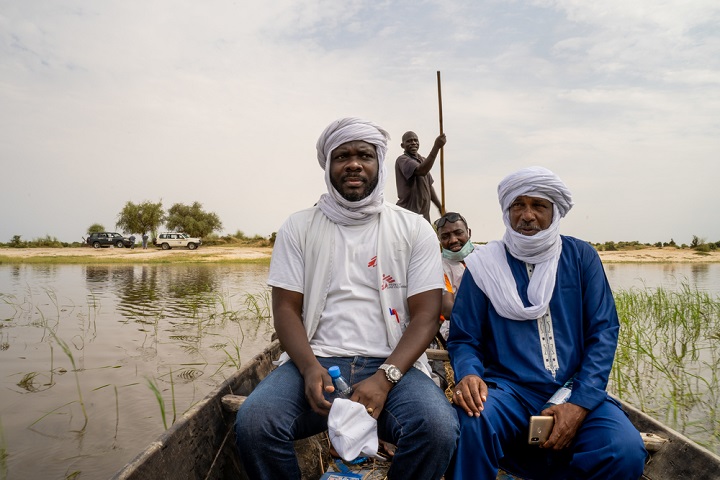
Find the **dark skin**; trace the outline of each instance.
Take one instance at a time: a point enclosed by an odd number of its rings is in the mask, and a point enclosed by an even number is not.
[[[437,230],[437,234],[442,248],[456,252],[460,250],[469,241],[471,234],[471,230],[467,227],[463,221],[460,219],[453,223],[447,222]],[[454,293],[444,292],[441,311],[444,318],[449,319],[451,314],[452,308],[454,304]]]
[[[540,197],[518,196],[509,208],[509,216],[510,224],[515,231],[523,235],[532,236],[542,230],[548,229],[552,222],[553,212],[553,204],[549,201]]]
[[[305,395],[313,411],[324,416],[329,414],[331,403],[325,399],[322,392],[334,392],[331,378],[327,370],[320,365],[313,353],[306,335],[301,315],[303,299],[302,294],[277,287],[272,287],[272,301],[274,317],[274,324],[279,340],[297,367],[303,377],[305,385]],[[399,343],[386,362],[397,366],[403,373],[410,369],[423,352],[437,331],[437,319],[440,310],[441,290],[437,289],[418,294],[408,298],[408,304],[411,320]],[[354,385],[354,389],[351,399],[373,409],[372,416],[377,419],[383,409],[387,396],[393,385],[387,379],[384,371],[378,370],[374,375]]]
[[[331,152],[329,164],[331,184],[347,201],[358,201],[367,197],[378,184],[378,161],[375,146],[363,141],[351,141],[341,145]]]
[[[431,171],[436,159],[437,155],[442,147],[446,144],[447,139],[445,134],[441,134],[434,141],[433,147],[428,155],[420,163],[416,168],[415,175],[421,176],[425,176]],[[403,135],[401,145],[405,153],[415,158],[418,158],[419,142],[418,136],[413,131],[408,131]],[[431,200],[441,213],[444,214],[441,203],[433,187],[431,185]]]
[[[547,229],[552,223],[553,203],[541,198],[525,196],[520,196],[510,205],[509,216],[510,224],[515,231],[524,235],[534,235],[539,231]],[[561,450],[568,447],[572,442],[589,411],[581,406],[569,402],[553,406],[543,410],[540,415],[554,417],[554,424],[550,437],[541,447],[546,449]],[[488,393],[488,388],[485,382],[477,375],[467,375],[457,384],[453,396],[453,402],[466,411],[469,416],[479,417],[484,408],[484,403],[487,399]]]
[[[331,403],[325,399],[323,392],[332,393],[334,389],[329,373],[317,360],[308,341],[302,319],[303,294],[273,286],[272,291],[272,303],[275,329],[282,345],[298,369],[304,380],[306,397],[313,411],[324,416],[329,414]],[[438,330],[437,319],[440,313],[441,289],[435,289],[408,297],[409,324],[398,344],[385,362],[396,366],[403,373],[410,369],[423,352]],[[378,164],[374,146],[365,142],[355,141],[338,146],[330,155],[330,169],[331,183],[345,199],[351,200],[358,197],[365,198],[372,190],[367,185],[377,184]],[[393,385],[387,379],[384,371],[378,370],[374,375],[352,386],[354,390],[351,399],[372,409],[372,416],[377,419],[383,409],[387,396]]]

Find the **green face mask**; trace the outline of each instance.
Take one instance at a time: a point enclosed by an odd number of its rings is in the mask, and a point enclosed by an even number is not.
[[[456,252],[442,248],[442,257],[449,260],[460,261],[464,260],[474,249],[474,246],[469,239],[464,246],[460,250]]]

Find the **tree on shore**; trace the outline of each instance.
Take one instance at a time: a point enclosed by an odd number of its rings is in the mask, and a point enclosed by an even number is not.
[[[88,227],[87,232],[89,234],[98,233],[106,231],[105,227],[101,224],[97,223],[95,223]]]
[[[222,229],[222,224],[217,214],[210,212],[205,212],[202,207],[202,204],[196,201],[190,206],[178,203],[173,205],[168,211],[166,221],[166,225],[169,230],[184,232],[194,237],[204,237],[217,230]]]
[[[165,220],[165,214],[162,206],[162,202],[153,203],[148,201],[138,204],[128,201],[122,210],[118,215],[117,220],[116,227],[122,229],[124,233],[134,233],[145,234],[151,232],[155,233]]]

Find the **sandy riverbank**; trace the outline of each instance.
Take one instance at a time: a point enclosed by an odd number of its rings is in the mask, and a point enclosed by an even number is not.
[[[0,262],[16,262],[63,263],[64,258],[70,263],[100,262],[139,263],[228,262],[260,261],[269,259],[273,249],[266,247],[224,246],[203,246],[193,251],[182,249],[163,250],[155,248],[144,250],[140,248],[130,249],[107,248],[95,249],[89,247],[73,248],[0,248]],[[703,254],[690,249],[664,248],[646,248],[637,250],[604,252],[599,252],[601,258],[604,263],[720,263],[720,250]]]
[[[705,253],[698,252],[691,249],[666,248],[649,248],[625,251],[604,251],[599,253],[603,263],[720,263],[720,251],[716,251]]]
[[[183,248],[164,250],[152,247],[145,250],[141,248],[130,249],[113,247],[96,249],[90,247],[68,248],[0,248],[0,261],[17,262],[33,261],[40,263],[61,263],[64,258],[70,263],[114,262],[125,263],[172,263],[195,262],[203,263],[256,261],[270,258],[272,249],[268,247],[242,247],[203,246],[193,251]]]

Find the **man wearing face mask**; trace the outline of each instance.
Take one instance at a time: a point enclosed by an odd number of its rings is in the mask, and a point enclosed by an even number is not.
[[[441,313],[443,321],[440,328],[440,332],[445,340],[448,336],[450,316],[454,302],[454,298],[465,271],[465,264],[464,260],[475,248],[470,240],[471,232],[463,216],[455,212],[448,212],[434,222],[437,233],[442,249],[444,280],[445,285],[443,295]]]

